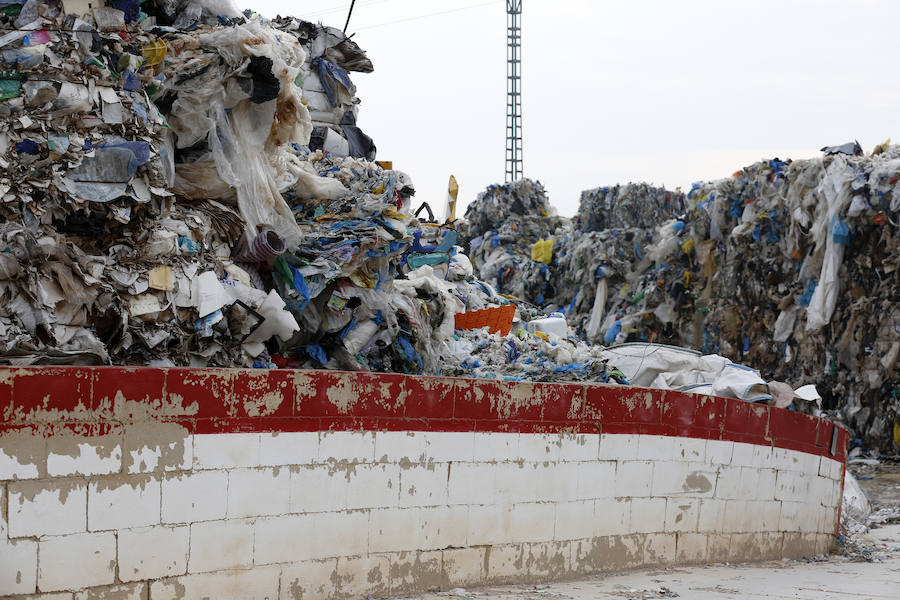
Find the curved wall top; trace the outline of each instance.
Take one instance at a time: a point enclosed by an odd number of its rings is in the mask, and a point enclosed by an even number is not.
[[[9,429],[63,425],[74,430],[82,423],[100,427],[81,427],[78,432],[89,436],[103,431],[105,426],[149,420],[179,423],[193,433],[263,432],[335,430],[549,432],[664,435],[752,443],[845,460],[850,433],[827,420],[777,408],[713,396],[608,384],[522,382],[338,371],[91,367],[0,368],[0,428]]]

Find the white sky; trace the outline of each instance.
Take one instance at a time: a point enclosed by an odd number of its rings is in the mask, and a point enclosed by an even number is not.
[[[721,178],[761,158],[804,158],[818,155],[819,147],[858,140],[867,151],[889,136],[900,142],[900,77],[898,73],[900,0],[523,0],[523,115],[525,176],[542,181],[561,215],[573,215],[582,189],[636,180],[688,190],[692,181]],[[376,141],[379,157],[411,175],[417,190],[416,199],[442,211],[449,173],[458,177],[463,207],[488,184],[502,182],[504,174],[505,80],[505,0],[357,0],[348,31],[374,62],[374,74],[351,73],[362,101],[358,125]],[[252,8],[267,16],[289,14],[343,28],[350,0],[263,0]]]

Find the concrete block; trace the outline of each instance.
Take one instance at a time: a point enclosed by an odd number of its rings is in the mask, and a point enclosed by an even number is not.
[[[580,471],[584,466],[598,463],[582,463],[553,462],[549,463],[537,463],[536,477],[532,484],[533,493],[527,500],[553,502],[566,502],[578,499],[578,486]]]
[[[556,505],[554,536],[554,540],[573,540],[594,537],[598,529],[594,514],[594,500],[589,500],[561,503]]]
[[[145,582],[134,583],[96,588],[80,591],[74,595],[74,600],[147,600],[149,592],[149,583]]]
[[[206,469],[218,469],[259,466],[260,446],[260,434],[252,433],[228,433],[226,434],[198,434],[193,436],[193,468],[201,470]]]
[[[606,556],[605,561],[607,570],[621,570],[634,568],[643,564],[647,535],[630,535],[608,536],[599,538],[602,551]]]
[[[656,565],[666,565],[674,563],[676,558],[676,535],[671,533],[658,533],[645,535],[644,554],[644,561],[647,566]]]
[[[822,533],[830,535],[834,535],[837,528],[837,509],[830,507],[823,507],[823,520]]]
[[[60,591],[112,584],[115,579],[116,549],[116,536],[111,531],[102,533],[82,533],[63,536],[42,538],[39,542],[39,557],[38,588],[42,591]]]
[[[805,534],[811,533],[814,534],[819,531],[820,523],[820,504],[806,501],[802,503],[802,508],[800,512],[800,530]]]
[[[419,533],[418,548],[423,550],[440,549],[450,547],[462,547],[466,545],[468,532],[468,520],[469,506],[440,506],[419,509]]]
[[[781,512],[778,530],[784,532],[801,532],[802,528],[803,520],[807,507],[803,502],[783,501],[781,504]]]
[[[190,470],[193,462],[193,437],[187,433],[185,429],[178,424],[157,422],[152,425],[126,429],[124,436],[123,461],[123,472],[131,474],[137,474],[158,472],[183,471]]]
[[[255,522],[254,555],[255,564],[289,563],[306,560],[318,554],[315,549],[316,544],[314,515],[289,515],[277,517],[259,519]]]
[[[449,474],[451,467],[451,463],[429,463],[425,465],[402,466],[399,474],[400,482],[399,506],[402,507],[443,505],[447,503],[448,483]]]
[[[514,462],[510,463],[500,463],[492,465],[496,490],[494,503],[506,503],[510,504],[534,498],[537,494],[532,483],[533,479],[537,472],[538,465],[535,463]]]
[[[488,462],[507,462],[520,460],[518,445],[520,436],[516,433],[494,432],[475,432],[473,443],[473,459],[475,463]]]
[[[776,477],[777,473],[774,469],[762,468],[758,470],[758,477],[755,496],[755,499],[765,501],[774,501],[775,497]]]
[[[375,435],[375,446],[374,457],[377,462],[402,463],[424,463],[426,459],[426,439],[423,432],[409,431],[377,431]]]
[[[697,533],[678,533],[676,540],[676,561],[679,563],[698,563],[705,562],[707,558],[707,548],[708,538],[707,534]]]
[[[527,573],[526,558],[526,544],[499,544],[488,547],[486,551],[486,581],[493,585],[521,582],[523,573]]]
[[[244,600],[271,600],[279,597],[279,569],[275,567],[256,567],[251,570],[231,571],[203,574],[195,574],[174,578],[153,581],[150,585],[150,598],[154,600],[161,598],[165,599],[174,598],[181,600],[237,599]],[[292,598],[288,594],[282,598]]]
[[[678,499],[668,498],[666,510],[665,529],[666,532],[696,532],[698,525],[700,500],[695,499],[679,498]]]
[[[471,432],[424,432],[426,443],[426,460],[434,462],[472,462],[474,454],[474,442],[475,434]]]
[[[120,434],[115,434],[86,438],[69,434],[52,435],[48,440],[47,472],[50,477],[63,477],[73,475],[89,476],[94,475],[103,475],[117,473],[122,470],[122,438]]]
[[[731,560],[730,547],[731,534],[727,533],[709,533],[708,537],[707,552],[708,556],[707,560],[711,563],[727,562]]]
[[[701,463],[675,462],[656,463],[654,467],[651,494],[655,497],[712,497],[715,491],[717,474],[706,465]]]
[[[780,560],[783,556],[782,552],[783,540],[784,534],[779,532],[763,532],[762,539],[762,556],[763,560]]]
[[[809,498],[810,486],[810,477],[803,473],[791,471],[778,471],[776,479],[775,492],[775,499],[785,501],[804,501]]]
[[[195,523],[190,526],[190,552],[188,562],[188,573],[197,573],[230,569],[247,568],[253,564],[253,527],[251,523],[242,521],[212,521],[201,523]]]
[[[348,478],[351,467],[345,466],[341,468],[328,466],[300,466],[290,468],[290,512],[301,513],[345,510],[347,506],[347,496],[349,484]]]
[[[783,536],[782,553],[785,558],[799,558],[805,555],[805,549],[803,546],[803,535],[798,532],[785,532]]]
[[[772,468],[779,470],[796,470],[796,463],[793,456],[794,452],[784,448],[773,448],[773,463]]]
[[[638,441],[640,436],[628,434],[601,434],[598,459],[602,461],[628,461],[637,460],[638,452]]]
[[[747,467],[754,466],[753,461],[753,453],[755,446],[754,444],[738,442],[734,442],[731,465],[737,467]]]
[[[608,498],[595,500],[594,517],[600,537],[607,536],[619,535],[630,533],[631,527],[630,521],[631,517],[630,512],[630,499],[624,498]]]
[[[20,432],[6,432],[0,435],[0,480],[27,479],[36,479],[46,470],[47,449],[46,438],[28,431]]]
[[[341,557],[337,559],[336,576],[337,594],[342,597],[355,597],[359,598],[371,596],[383,597],[389,593],[390,587],[390,562],[387,556],[370,555],[359,557]]]
[[[568,541],[558,541],[556,542],[546,542],[527,544],[527,549],[525,561],[527,572],[528,580],[558,580],[570,575],[572,571],[572,544]]]
[[[224,470],[203,472],[167,475],[161,482],[161,492],[162,500],[161,517],[163,523],[190,523],[222,519],[226,516],[227,496],[227,474]]]
[[[146,528],[122,530],[118,532],[118,559],[119,579],[125,582],[163,578],[186,574],[191,529],[187,526],[171,527],[159,526]]]
[[[373,462],[374,458],[375,446],[374,442],[375,436],[374,432],[358,431],[319,432],[319,440],[318,463],[323,464],[331,464],[344,462],[353,463]]]
[[[560,441],[559,460],[567,462],[596,461],[599,454],[600,434],[592,434],[580,433],[578,434],[561,434]]]
[[[408,552],[391,555],[390,585],[391,595],[406,594],[416,591],[440,589],[442,578],[442,551],[428,551],[424,552]]]
[[[666,498],[635,498],[630,500],[630,525],[629,532],[637,534],[661,532],[665,531],[666,503]]]
[[[416,508],[400,509],[396,508],[372,509],[369,520],[369,536],[368,551],[373,553],[411,551],[419,549],[420,525],[420,509]]]
[[[319,432],[288,432],[266,433],[260,434],[259,461],[260,466],[310,465],[317,463]]]
[[[679,461],[701,463],[706,462],[706,452],[707,440],[698,438],[690,438],[676,437],[674,440],[674,456],[673,460]]]
[[[559,434],[533,434],[523,433],[519,435],[519,458],[524,461],[529,462],[541,462],[554,461],[558,460],[560,447]]]
[[[509,542],[539,542],[554,540],[554,532],[556,503],[524,503],[513,505],[510,516],[510,533]]]
[[[638,445],[637,460],[642,461],[669,461],[675,459],[675,446],[676,438],[672,436],[642,435],[639,436]]]
[[[726,510],[726,520],[730,531],[738,533],[747,532],[756,532],[761,531],[761,524],[762,516],[760,508],[755,501],[734,500],[727,503]]]
[[[449,471],[448,490],[448,504],[490,504],[496,501],[496,489],[495,466],[489,463],[460,463],[451,463]]]
[[[483,568],[485,561],[485,548],[480,548],[445,549],[442,554],[443,570],[443,576],[442,589],[448,589],[454,587],[462,587],[475,585],[484,581],[485,575]]]
[[[775,532],[779,531],[781,507],[781,502],[773,501],[757,501],[751,503],[758,507],[758,512],[754,511],[758,515],[759,521],[759,530],[765,532]]]
[[[718,470],[715,492],[714,494],[715,498],[726,500],[731,499],[745,499],[741,492],[742,488],[742,467],[723,465]],[[756,497],[755,490],[751,497]]]
[[[730,531],[726,525],[726,507],[728,502],[723,500],[712,498],[705,498],[700,501],[700,508],[698,524],[698,532],[711,533],[715,532],[718,533]]]
[[[348,509],[358,509],[382,507],[396,507],[399,501],[400,487],[400,469],[398,465],[385,463],[358,465],[348,471],[347,505]]]
[[[738,490],[739,498],[746,499],[750,499],[755,498],[758,492],[759,476],[759,468],[755,467],[742,467],[740,474],[740,484]]]
[[[161,488],[159,480],[149,475],[123,475],[97,480],[92,480],[88,487],[88,531],[95,531],[143,527],[160,523],[160,506]]]
[[[586,575],[596,573],[602,569],[604,558],[603,554],[605,544],[601,543],[604,538],[596,537],[576,540],[571,543],[572,553],[572,567],[574,572],[580,575]]]
[[[839,461],[822,457],[823,464],[827,464],[828,471],[827,476],[836,481],[839,482],[843,479],[844,465]]]
[[[508,543],[512,538],[512,514],[513,506],[509,504],[501,505],[474,505],[469,507],[468,514],[468,521],[467,544],[471,546],[476,546]]]
[[[280,586],[280,600],[327,600],[333,598],[336,592],[337,568],[337,559],[329,559],[327,560],[304,561],[285,567],[281,573]]]
[[[7,485],[9,499],[8,504],[8,525],[10,538],[51,535],[59,535],[86,531],[87,486],[83,480],[38,480],[34,481],[12,482]]]
[[[756,532],[751,533],[735,533],[731,535],[730,552],[733,561],[747,562],[763,560],[763,542],[764,534]]]
[[[834,483],[832,479],[818,475],[814,476],[810,476],[810,481],[808,499],[819,503],[824,506],[828,505],[830,500],[832,488]]]
[[[318,513],[313,516],[315,537],[311,538],[314,542],[314,550],[315,558],[362,555],[366,553],[368,547],[369,513],[360,511],[346,512]]]
[[[735,442],[731,464],[732,466],[750,467],[758,469],[763,468],[774,468],[774,461],[773,448],[770,446]]]
[[[38,563],[37,556],[37,542],[30,540],[22,540],[10,541],[0,537],[0,596],[16,594],[34,593],[36,589]]]
[[[706,447],[706,461],[713,465],[730,465],[733,453],[734,442],[717,440],[707,440]]]
[[[615,497],[647,497],[651,496],[651,489],[653,477],[654,463],[649,461],[623,461],[617,463],[615,482]]]
[[[810,454],[803,452],[794,452],[795,459],[799,467],[799,471],[809,476],[809,475],[817,473],[817,471],[821,456]]]
[[[600,462],[585,462],[577,465],[577,478],[576,499],[584,499],[610,498],[615,495],[616,475],[617,462],[611,461],[602,461]]]
[[[290,509],[290,470],[284,466],[274,468],[238,469],[228,472],[228,494],[226,514],[228,518],[276,515],[287,514]]]

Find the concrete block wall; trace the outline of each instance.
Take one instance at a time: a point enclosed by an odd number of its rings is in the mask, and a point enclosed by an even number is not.
[[[332,598],[399,593],[501,582],[538,581],[641,566],[794,557],[826,552],[837,527],[848,433],[821,419],[725,399],[609,385],[539,384],[341,372],[88,368],[0,369],[0,598]]]

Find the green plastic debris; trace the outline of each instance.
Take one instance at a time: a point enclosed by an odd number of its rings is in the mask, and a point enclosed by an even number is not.
[[[17,97],[21,94],[22,83],[27,79],[27,75],[22,73],[13,71],[9,72],[0,72],[0,100],[5,100]]]

